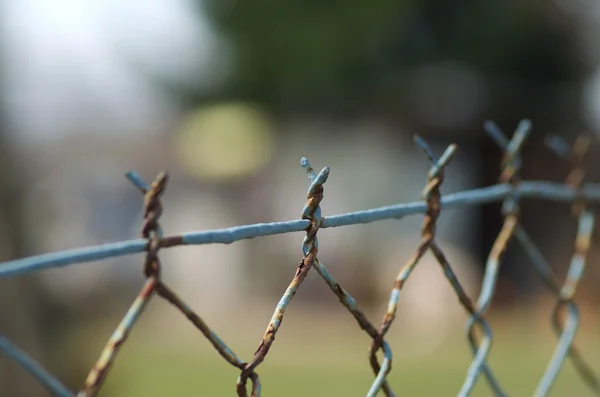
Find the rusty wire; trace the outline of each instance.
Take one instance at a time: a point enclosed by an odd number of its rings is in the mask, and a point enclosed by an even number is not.
[[[555,352],[534,392],[535,397],[547,396],[568,354],[571,358],[577,371],[587,385],[596,395],[600,395],[600,382],[596,374],[583,359],[574,344],[574,340],[579,322],[579,312],[573,298],[578,283],[582,276],[595,221],[593,211],[587,208],[584,195],[578,194],[573,201],[572,212],[577,219],[579,225],[576,237],[575,249],[566,280],[562,287],[558,278],[523,226],[518,221],[518,197],[515,193],[504,201],[503,211],[505,221],[492,249],[486,269],[482,291],[479,302],[482,312],[487,309],[491,301],[501,257],[512,237],[516,239],[523,248],[531,263],[540,274],[546,285],[556,296],[557,300],[552,313],[553,328],[559,339]],[[488,122],[484,125],[488,133],[504,151],[504,155],[500,180],[511,184],[517,190],[520,181],[519,174],[522,162],[519,152],[531,128],[531,123],[527,120],[523,120],[518,127],[510,142],[493,122]],[[580,136],[572,148],[559,137],[551,136],[546,140],[547,146],[559,156],[569,161],[573,165],[565,184],[579,192],[584,178],[583,160],[591,142],[588,137]],[[492,384],[492,388],[497,395],[505,395],[496,385]],[[491,371],[485,367],[489,379],[494,379]],[[566,320],[561,315],[565,309],[568,313]]]
[[[162,213],[162,206],[160,199],[166,188],[168,180],[167,174],[161,173],[146,193],[144,199],[144,222],[141,235],[149,240],[148,249],[144,265],[144,273],[146,281],[139,294],[121,322],[116,329],[103,350],[100,357],[90,372],[81,389],[76,397],[92,397],[96,395],[107,375],[122,344],[126,341],[131,329],[149,302],[160,280],[160,263],[157,255],[159,248],[159,225],[158,221]]]
[[[374,325],[370,322],[366,316],[357,306],[355,299],[344,289],[341,286],[327,269],[315,256],[313,262],[313,266],[347,310],[351,313],[358,323],[361,328],[372,338],[376,338],[378,334]],[[392,351],[385,340],[380,344],[384,354],[384,359],[382,365],[376,362],[371,361],[371,365],[375,373],[376,378],[371,387],[367,393],[367,397],[374,397],[382,388],[387,397],[391,397],[395,396],[388,383],[386,377],[391,369]],[[318,207],[313,211],[311,208],[310,192],[315,185],[319,184],[320,177],[326,171],[327,176],[330,170],[326,167],[318,176],[306,158],[302,158],[301,163],[312,184],[309,190],[309,202],[303,211],[303,216],[311,220],[311,224],[319,225],[322,221],[320,208]],[[302,247],[305,256],[309,256],[312,251],[316,252],[318,248],[318,240],[315,235],[312,239],[307,235],[303,242]]]
[[[415,252],[408,262],[400,271],[394,282],[388,305],[387,311],[379,328],[377,337],[372,341],[370,354],[371,362],[376,361],[375,352],[380,346],[383,337],[391,326],[395,318],[401,290],[410,275],[426,252],[430,251],[440,265],[464,308],[481,327],[485,337],[477,346],[476,358],[469,369],[467,376],[459,395],[468,395],[474,386],[490,346],[491,340],[491,330],[484,318],[476,313],[475,307],[458,280],[441,248],[435,241],[436,223],[441,211],[441,198],[440,187],[444,179],[444,169],[451,160],[457,148],[454,144],[449,146],[438,161],[428,145],[421,137],[416,136],[415,141],[432,163],[432,167],[428,175],[427,184],[422,193],[422,198],[427,202],[427,209],[421,230],[422,239]]]
[[[552,322],[553,328],[558,337],[558,343],[553,356],[535,392],[536,397],[547,396],[558,374],[567,355],[571,358],[578,373],[583,380],[596,395],[600,395],[600,382],[596,374],[583,359],[574,343],[576,331],[579,324],[579,312],[573,297],[579,282],[583,275],[592,235],[595,224],[595,214],[593,209],[589,208],[584,197],[577,197],[572,206],[572,213],[578,223],[574,251],[565,281],[561,287],[558,278],[546,262],[543,256],[535,246],[525,230],[521,226],[517,232],[517,237],[524,247],[528,246],[532,263],[537,264],[536,268],[540,269],[544,280],[549,289],[556,295],[556,302],[552,314]],[[572,168],[564,183],[579,191],[585,176],[585,171],[583,162],[591,143],[589,137],[580,134],[572,148],[561,138],[552,135],[546,141],[547,145],[558,157],[562,157],[570,163]]]
[[[505,150],[502,160],[500,182],[508,184],[512,191],[503,202],[502,210],[504,221],[501,229],[493,244],[487,260],[481,291],[476,304],[476,314],[467,320],[467,333],[475,358],[479,353],[478,342],[479,338],[476,333],[474,327],[476,320],[488,310],[494,295],[499,270],[502,258],[518,224],[519,206],[519,198],[516,192],[520,181],[519,172],[522,165],[520,151],[531,129],[531,124],[529,120],[523,120],[517,128],[510,142],[495,124],[489,121],[484,124],[485,129],[495,142]],[[484,374],[492,390],[496,396],[505,396],[506,394],[497,381],[491,369],[482,361],[480,369]],[[463,388],[460,396],[467,396],[471,389]]]
[[[414,140],[432,164],[422,196],[422,202],[399,205],[323,218],[320,205],[330,169],[326,166],[318,175],[305,157],[300,162],[310,181],[306,203],[299,221],[243,226],[230,229],[176,235],[165,237],[159,222],[163,207],[160,199],[167,187],[168,175],[162,172],[150,186],[131,171],[126,176],[144,195],[142,239],[99,248],[27,258],[0,264],[0,277],[73,263],[124,255],[142,250],[146,251],[143,267],[145,282],[137,297],[114,332],[76,397],[93,397],[97,395],[120,348],[154,293],[172,304],[200,331],[227,362],[240,370],[235,387],[238,397],[248,397],[247,384],[251,380],[250,397],[260,397],[261,385],[256,369],[265,360],[283,320],[284,314],[292,299],[310,270],[314,268],[370,338],[369,361],[375,377],[365,396],[373,397],[382,391],[388,397],[395,396],[387,379],[392,367],[392,351],[385,337],[395,318],[402,287],[422,257],[430,250],[469,316],[467,323],[467,337],[474,356],[462,387],[456,395],[463,397],[469,396],[482,372],[496,396],[507,396],[486,361],[492,342],[492,331],[484,316],[492,301],[503,255],[513,237],[523,247],[530,261],[556,299],[551,317],[554,330],[558,337],[557,347],[533,396],[540,397],[548,395],[566,357],[570,357],[583,380],[596,395],[600,395],[600,381],[583,359],[574,342],[579,320],[579,312],[573,297],[584,270],[595,222],[595,214],[590,204],[600,202],[600,186],[584,183],[583,159],[590,144],[589,138],[579,137],[572,147],[558,137],[550,137],[546,143],[556,154],[570,162],[572,169],[562,187],[543,182],[522,182],[519,174],[522,166],[521,149],[531,129],[531,123],[525,119],[519,125],[510,141],[492,121],[483,126],[504,153],[501,166],[500,185],[441,197],[440,188],[444,180],[444,169],[452,159],[457,147],[452,143],[438,160],[426,142],[418,136]],[[229,243],[240,239],[305,230],[302,246],[303,256],[288,287],[278,303],[252,360],[247,362],[238,357],[196,313],[170,288],[161,280],[161,266],[158,254],[160,249],[184,244]],[[400,271],[393,284],[386,312],[379,327],[375,326],[358,307],[356,301],[336,280],[318,258],[318,232],[320,228],[371,222],[424,212],[420,242],[411,258]],[[481,204],[504,199],[502,210],[504,222],[489,254],[480,295],[475,305],[466,294],[441,248],[435,240],[437,220],[443,208],[466,204]],[[572,202],[572,212],[578,223],[574,252],[566,279],[562,284],[540,251],[519,222],[519,199],[525,196]],[[7,339],[0,335],[0,352],[19,364],[53,395],[63,397],[75,397],[66,387]],[[383,354],[382,363],[376,355],[380,350]],[[483,336],[477,336],[476,325]]]
[[[184,316],[205,336],[221,356],[229,363],[233,366],[243,370],[246,363],[238,357],[196,313],[183,301],[167,286],[161,281],[155,287],[156,292],[163,298],[181,311]],[[126,175],[129,180],[145,194],[150,188],[138,175],[129,171]],[[162,237],[163,232],[159,224],[157,224],[155,230],[158,236]],[[148,263],[148,257],[146,257],[145,263]],[[158,246],[162,247],[162,241]]]
[[[275,338],[275,336],[283,320],[284,313],[291,300],[313,265],[317,259],[317,240],[316,235],[320,225],[321,218],[319,205],[323,197],[323,184],[327,180],[330,170],[326,166],[312,182],[309,188],[307,198],[307,203],[302,213],[302,218],[310,220],[310,225],[306,232],[306,236],[303,243],[304,251],[304,257],[299,263],[295,274],[291,282],[280,300],[268,325],[262,340],[255,353],[253,360],[243,370],[236,384],[238,396],[243,397],[247,397],[246,384],[247,380],[252,374],[255,368],[263,362]],[[306,166],[309,167],[307,159],[302,158],[303,163],[306,162]],[[254,392],[251,397],[255,397]]]

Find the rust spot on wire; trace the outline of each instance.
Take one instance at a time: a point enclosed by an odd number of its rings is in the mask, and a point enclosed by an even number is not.
[[[162,238],[161,237],[159,244],[161,248],[165,248],[177,246],[182,245],[184,244],[183,237],[180,235],[172,235],[174,236],[170,236]]]

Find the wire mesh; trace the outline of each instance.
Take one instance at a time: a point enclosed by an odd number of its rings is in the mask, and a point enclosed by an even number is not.
[[[591,140],[581,135],[572,146],[557,136],[548,137],[546,144],[557,156],[570,164],[571,172],[564,184],[539,181],[521,181],[520,174],[522,163],[521,150],[531,130],[531,122],[523,119],[510,140],[493,122],[486,122],[484,128],[503,152],[498,185],[441,196],[440,187],[444,180],[444,170],[455,154],[457,146],[452,143],[438,159],[424,140],[417,136],[414,141],[432,163],[420,201],[325,217],[321,213],[320,204],[324,196],[324,185],[331,171],[327,166],[317,174],[305,157],[300,162],[310,181],[306,203],[300,220],[258,224],[165,236],[159,223],[162,210],[161,198],[168,184],[168,175],[162,172],[150,186],[133,171],[125,175],[144,195],[144,220],[139,239],[41,255],[0,263],[0,277],[6,277],[146,251],[143,267],[145,282],[137,297],[112,335],[79,391],[73,392],[5,337],[0,336],[0,352],[23,368],[53,396],[68,397],[92,397],[98,394],[122,345],[151,298],[156,295],[172,304],[202,333],[225,360],[240,371],[235,389],[239,397],[247,397],[250,380],[250,396],[257,397],[261,395],[261,384],[257,370],[266,358],[282,323],[285,311],[310,270],[314,268],[370,338],[369,360],[375,377],[365,396],[371,397],[383,392],[387,397],[396,396],[386,378],[392,369],[392,351],[385,337],[395,318],[402,288],[427,250],[432,253],[469,317],[466,326],[466,336],[472,351],[473,359],[457,396],[469,397],[480,375],[484,376],[493,394],[500,397],[507,395],[486,361],[493,339],[492,330],[485,317],[493,298],[503,255],[509,242],[514,239],[523,247],[530,262],[555,298],[551,322],[558,339],[555,351],[533,395],[537,397],[547,396],[567,357],[571,359],[582,380],[596,395],[600,395],[600,380],[585,361],[574,343],[580,316],[573,296],[583,275],[595,221],[594,204],[600,202],[600,184],[584,183],[583,161]],[[239,240],[300,231],[306,232],[302,245],[302,256],[291,282],[278,303],[252,360],[247,362],[236,355],[211,329],[161,278],[161,265],[158,254],[161,249],[190,244],[229,244]],[[368,223],[385,219],[396,219],[415,214],[424,214],[420,243],[393,283],[386,313],[377,328],[359,308],[355,300],[338,282],[318,258],[318,229]],[[455,207],[480,205],[503,200],[502,212],[504,222],[489,254],[480,295],[475,303],[467,296],[442,249],[435,240],[437,220],[442,210]],[[525,197],[572,203],[572,212],[578,223],[573,254],[566,280],[561,282],[519,220],[519,201]],[[482,331],[478,337],[476,326]],[[382,353],[382,362],[376,355]]]

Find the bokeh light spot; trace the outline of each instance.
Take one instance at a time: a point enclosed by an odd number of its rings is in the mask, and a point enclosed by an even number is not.
[[[271,128],[271,124],[267,115],[256,106],[243,103],[226,103],[199,108],[191,113],[184,122],[176,143],[180,161],[185,170],[197,178],[204,180],[218,180],[242,178],[259,170],[269,162],[272,154],[273,138]]]

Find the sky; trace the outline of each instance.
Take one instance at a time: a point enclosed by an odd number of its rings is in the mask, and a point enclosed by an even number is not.
[[[209,89],[222,79],[227,68],[225,44],[209,25],[201,11],[195,11],[190,0],[131,0],[124,2],[113,0],[55,0],[51,2],[32,0],[7,0],[2,2],[0,18],[2,62],[0,69],[0,99],[6,112],[11,132],[21,142],[43,144],[46,140],[73,133],[99,134],[113,138],[126,134],[148,134],[151,126],[173,117],[178,110],[176,101],[157,85],[156,81],[166,82],[172,87],[194,84],[201,89]]]

